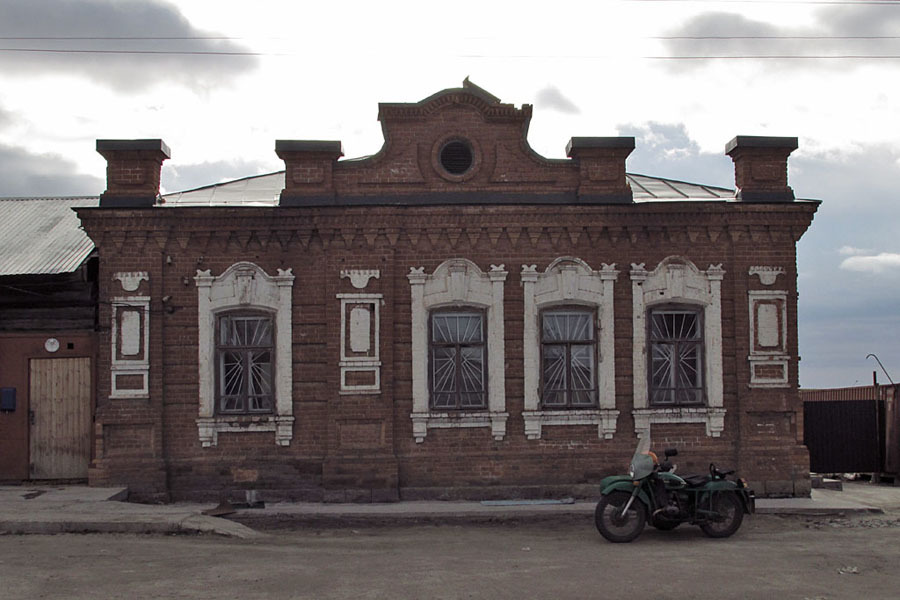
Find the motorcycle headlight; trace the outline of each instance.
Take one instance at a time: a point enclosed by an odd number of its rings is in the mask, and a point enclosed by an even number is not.
[[[629,467],[629,477],[634,480],[634,476],[635,470],[633,462],[632,462]]]

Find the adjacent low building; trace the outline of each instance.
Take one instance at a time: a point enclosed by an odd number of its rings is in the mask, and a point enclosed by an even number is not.
[[[159,172],[170,151],[160,140],[99,140],[96,148],[108,160],[107,187],[97,206],[76,209],[99,254],[99,334],[91,484],[124,484],[143,499],[213,499],[251,489],[268,498],[343,501],[591,495],[603,476],[626,469],[638,437],[651,435],[657,447],[679,446],[682,470],[705,469],[710,461],[736,467],[763,494],[809,494],[809,476],[798,387],[796,242],[807,229],[819,203],[796,199],[787,182],[787,161],[797,138],[736,136],[726,147],[735,164],[736,191],[625,173],[634,138],[572,137],[564,160],[551,160],[534,153],[526,139],[532,106],[514,107],[468,82],[415,103],[379,104],[385,144],[374,156],[343,161],[341,142],[280,140],[274,146],[286,171],[159,197]]]

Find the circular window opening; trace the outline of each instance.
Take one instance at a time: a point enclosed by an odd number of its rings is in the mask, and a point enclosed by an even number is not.
[[[459,175],[463,174],[469,170],[473,163],[473,153],[471,148],[467,143],[460,141],[451,141],[443,146],[440,152],[440,162],[443,168],[449,173],[455,175]]]

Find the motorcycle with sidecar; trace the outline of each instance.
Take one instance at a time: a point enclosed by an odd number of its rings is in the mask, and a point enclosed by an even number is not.
[[[676,467],[670,459],[678,454],[675,448],[665,450],[663,463],[652,451],[649,433],[640,438],[627,475],[612,475],[601,480],[601,496],[595,511],[595,525],[603,537],[612,542],[630,542],[639,536],[647,522],[659,530],[671,530],[683,523],[697,524],[708,537],[721,538],[730,536],[738,530],[745,514],[755,513],[755,496],[743,479],[728,479],[734,474],[733,470],[721,471],[711,462],[708,474],[681,477],[675,473]]]

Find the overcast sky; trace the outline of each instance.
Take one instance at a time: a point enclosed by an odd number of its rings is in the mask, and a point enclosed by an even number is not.
[[[733,167],[723,147],[736,134],[798,136],[800,147],[790,158],[789,179],[798,197],[824,200],[812,227],[799,244],[801,386],[825,387],[869,384],[877,364],[865,355],[875,352],[896,382],[900,380],[900,65],[900,2],[645,0],[542,2],[358,2],[78,0],[0,0],[0,196],[97,194],[104,188],[105,161],[93,150],[96,138],[163,138],[173,150],[163,170],[163,186],[170,192],[283,168],[274,151],[274,139],[340,139],[348,158],[375,153],[382,144],[377,102],[415,102],[443,88],[458,87],[466,76],[506,102],[535,105],[528,141],[546,157],[561,157],[571,136],[635,135],[638,146],[627,163],[630,172],[733,187]]]

